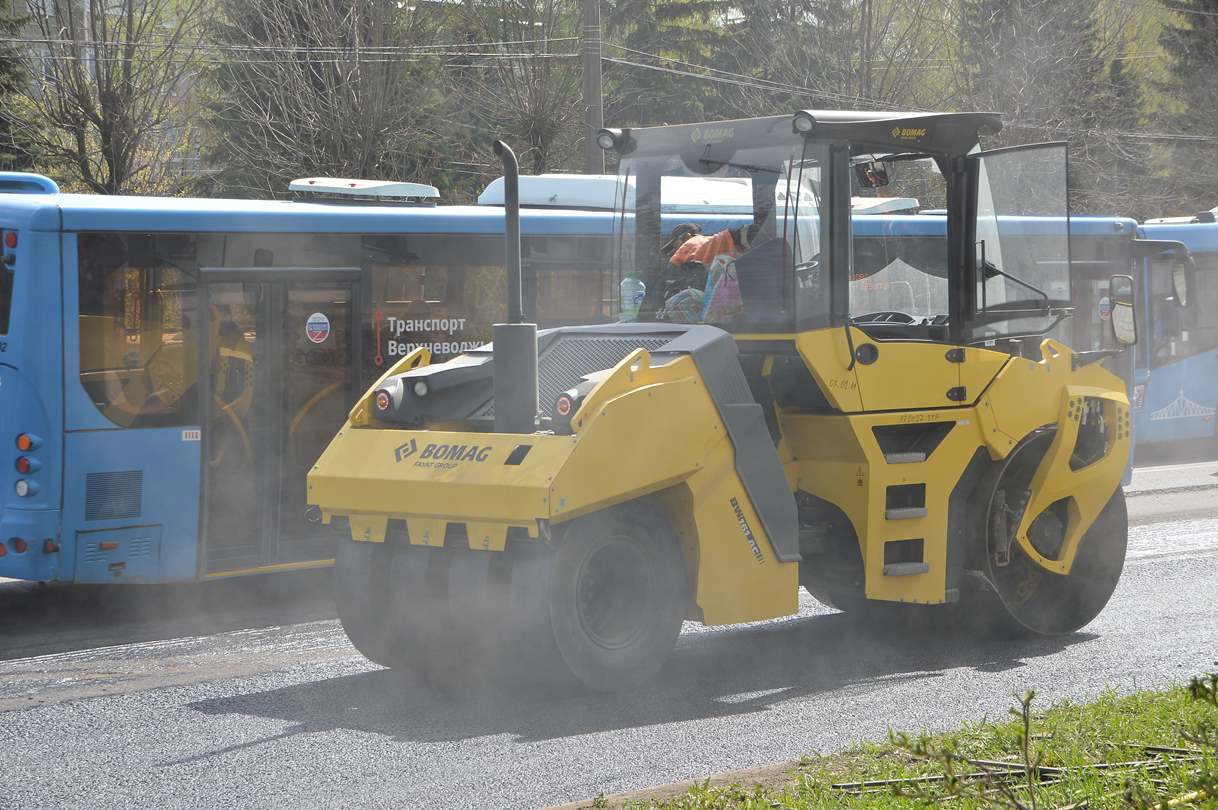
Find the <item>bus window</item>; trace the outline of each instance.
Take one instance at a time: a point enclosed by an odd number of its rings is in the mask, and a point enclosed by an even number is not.
[[[1150,301],[1152,314],[1151,368],[1156,368],[1199,353],[1209,351],[1218,345],[1218,323],[1211,313],[1218,312],[1218,268],[1198,261],[1191,301],[1187,307],[1178,306],[1173,296],[1170,261],[1152,261],[1150,273]]]
[[[370,324],[375,350],[366,354],[365,372],[373,377],[416,348],[428,348],[437,362],[490,342],[492,325],[506,318],[503,236],[492,234],[419,234],[364,236],[362,245],[363,261],[370,271],[372,308]],[[523,296],[527,315],[545,326],[609,321],[612,297],[607,290],[609,241],[603,237],[527,236],[522,239]]]
[[[99,409],[113,422],[124,427],[159,426],[188,424],[194,421],[195,346],[194,277],[157,253],[157,237],[141,234],[83,234],[79,237],[79,314],[81,383]]]
[[[491,325],[505,317],[502,262],[503,237],[481,234],[448,235],[424,233],[400,235],[369,235],[362,238],[362,261],[369,270],[372,306],[367,322],[372,334],[373,351],[366,352],[365,377],[373,378],[416,348],[429,348],[435,360],[442,360],[489,342]]]
[[[546,327],[600,323],[613,320],[615,309],[614,287],[608,252],[609,240],[592,237],[527,237],[523,244],[523,272],[535,281],[532,297],[536,305],[526,310]]]

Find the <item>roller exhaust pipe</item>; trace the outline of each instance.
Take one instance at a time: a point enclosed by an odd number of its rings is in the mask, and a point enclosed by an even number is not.
[[[508,323],[493,325],[493,384],[495,420],[494,427],[496,433],[531,433],[535,432],[538,403],[537,325],[524,321],[519,220],[519,167],[515,153],[503,140],[496,140],[493,151],[501,158],[504,175],[505,243],[505,261]]]

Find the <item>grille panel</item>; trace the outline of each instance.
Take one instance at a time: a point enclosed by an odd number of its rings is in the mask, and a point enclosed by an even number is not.
[[[584,375],[611,368],[636,349],[641,348],[654,352],[672,341],[673,334],[663,334],[658,336],[642,335],[621,337],[612,335],[561,336],[540,354],[538,360],[539,412],[548,414],[558,396],[578,384]],[[493,399],[477,411],[472,418],[489,419],[494,417]]]
[[[577,385],[584,375],[613,367],[634,350],[640,348],[653,352],[672,341],[670,335],[655,337],[643,337],[588,336],[575,338],[558,339],[539,359],[539,408],[544,413],[548,413],[556,400],[563,392]]]
[[[136,518],[140,516],[142,509],[142,494],[143,474],[142,470],[95,473],[88,473],[86,477],[85,519],[91,521]]]

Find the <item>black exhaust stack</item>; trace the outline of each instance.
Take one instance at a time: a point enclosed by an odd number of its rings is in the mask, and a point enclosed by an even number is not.
[[[494,143],[494,151],[502,160],[505,186],[505,263],[508,299],[508,323],[493,325],[493,374],[495,433],[531,433],[535,431],[538,406],[537,325],[526,322],[523,309],[519,217],[519,170],[516,154],[503,140]]]

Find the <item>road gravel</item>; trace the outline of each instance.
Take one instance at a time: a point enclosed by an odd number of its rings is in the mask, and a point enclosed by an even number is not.
[[[499,692],[491,687],[441,697],[364,660],[351,648],[321,598],[244,613],[218,590],[228,609],[216,612],[214,627],[194,616],[173,616],[173,591],[165,592],[165,615],[137,621],[120,609],[80,611],[22,632],[12,606],[59,603],[28,587],[0,597],[6,643],[0,661],[0,807],[532,807],[613,793],[832,750],[883,737],[889,729],[940,730],[985,717],[1003,719],[1016,694],[1035,687],[1042,702],[1175,684],[1217,665],[1218,491],[1193,490],[1192,500],[1163,520],[1152,515],[1133,528],[1127,570],[1109,608],[1084,631],[1062,639],[994,643],[948,636],[942,627],[918,634],[874,632],[805,598],[798,618],[715,630],[690,627],[657,683],[623,696]],[[1147,489],[1130,500],[1135,520],[1164,496]]]

